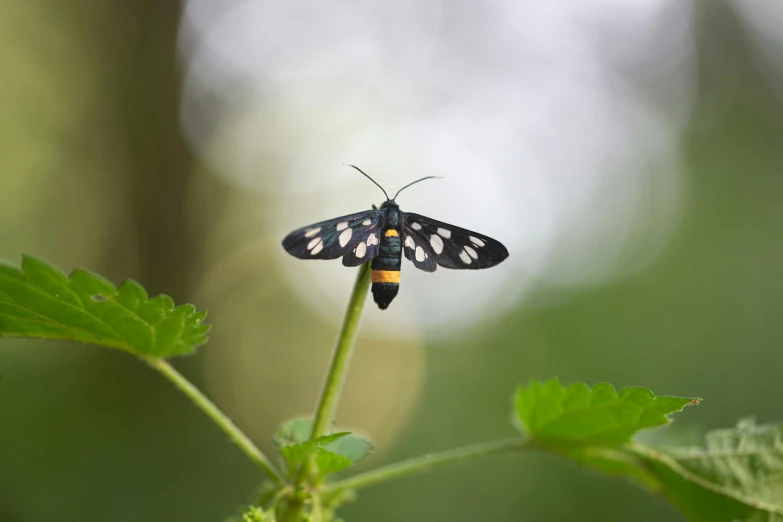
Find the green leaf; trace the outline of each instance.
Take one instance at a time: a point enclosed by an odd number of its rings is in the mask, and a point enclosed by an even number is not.
[[[330,441],[319,444],[325,449],[348,458],[354,463],[364,459],[374,448],[369,440],[343,431],[340,436]],[[285,421],[273,438],[275,443],[281,449],[287,446],[301,444],[308,440],[312,429],[312,417],[300,417]]]
[[[249,506],[240,513],[224,521],[227,522],[275,522],[275,516],[273,511],[266,511],[259,507],[255,506]]]
[[[607,474],[620,476],[633,480],[647,489],[659,491],[661,487],[656,477],[649,473],[643,460],[625,447],[634,434],[643,429],[670,423],[668,415],[681,410],[687,405],[698,403],[699,399],[664,396],[655,396],[649,389],[638,387],[623,388],[618,394],[612,385],[605,383],[596,384],[592,389],[580,382],[565,387],[558,381],[553,379],[543,383],[534,380],[526,387],[519,387],[515,399],[516,421],[520,430],[531,438],[533,443],[556,452],[581,464]]]
[[[594,446],[617,445],[628,442],[635,433],[643,429],[670,423],[668,415],[681,410],[688,404],[696,404],[701,399],[664,396],[656,396],[648,389],[640,387],[627,387],[617,393],[612,385],[607,383],[596,384],[592,389],[582,383],[575,383],[565,387],[558,381],[553,379],[543,383],[534,380],[526,387],[520,386],[515,397],[516,417],[523,432],[527,433],[534,441],[543,446]]]
[[[318,470],[317,476],[321,478],[329,474],[349,468],[353,463],[351,459],[327,449],[328,445],[350,434],[347,432],[343,432],[320,437],[297,444],[288,445],[281,448],[281,451],[287,462],[289,470],[293,471],[299,466],[303,464],[307,458],[312,456],[315,464]]]
[[[24,256],[21,269],[0,262],[0,336],[66,340],[90,343],[115,348],[138,355],[165,357],[190,354],[207,340],[206,334],[211,327],[202,324],[207,312],[199,312],[190,304],[175,306],[170,296],[160,295],[150,299],[142,286],[130,280],[118,288],[100,276],[85,270],[76,270],[69,276],[54,266],[32,257]]]
[[[288,445],[299,444],[308,440],[312,430],[312,418],[308,417],[298,417],[287,420],[283,423],[276,433],[273,439],[276,445],[280,448]]]
[[[646,462],[650,473],[654,475],[660,484],[665,495],[686,514],[689,520],[696,522],[718,521],[783,522],[783,424],[770,424],[758,426],[752,421],[744,420],[734,429],[719,430],[707,433],[704,447],[666,448],[653,448],[637,445],[633,450]]]
[[[275,518],[273,513],[269,512],[264,512],[261,508],[255,507],[251,507],[247,512],[243,514],[242,522],[274,522]]]
[[[290,468],[302,463],[307,457],[319,450],[325,450],[325,446],[350,434],[347,432],[342,432],[315,438],[317,439],[308,440],[300,443],[284,446],[280,449],[288,463]]]
[[[352,434],[341,438],[327,445],[326,448],[335,453],[348,458],[354,463],[358,462],[365,458],[373,449],[372,443],[366,439]]]
[[[308,418],[296,418],[285,422],[275,435],[274,440],[280,449],[288,465],[288,470],[292,472],[305,462],[308,457],[313,457],[313,461],[318,470],[317,477],[322,478],[327,475],[346,469],[366,456],[372,449],[371,443],[366,439],[353,435],[348,432],[341,432],[316,438],[312,440],[307,440],[312,428],[312,420]]]
[[[350,467],[354,463],[349,458],[331,451],[320,448],[316,450],[315,459],[315,463],[318,469],[318,477],[322,478],[330,474],[344,470]]]

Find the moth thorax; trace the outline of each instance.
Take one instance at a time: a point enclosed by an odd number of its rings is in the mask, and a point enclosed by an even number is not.
[[[400,213],[398,207],[389,207],[385,209],[386,224],[387,227],[397,228],[400,224]]]

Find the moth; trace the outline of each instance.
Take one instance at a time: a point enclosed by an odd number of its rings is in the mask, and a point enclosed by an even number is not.
[[[282,246],[290,254],[299,259],[335,259],[341,256],[343,266],[358,266],[371,260],[372,297],[380,309],[386,309],[399,291],[402,252],[420,270],[433,273],[438,265],[451,269],[483,269],[497,265],[509,256],[506,247],[498,241],[487,236],[417,214],[401,211],[395,200],[400,192],[414,184],[437,176],[427,176],[406,185],[390,199],[382,186],[356,166],[345,164],[360,172],[383,191],[386,200],[378,209],[374,204],[372,209],[320,222],[295,230],[283,239]]]

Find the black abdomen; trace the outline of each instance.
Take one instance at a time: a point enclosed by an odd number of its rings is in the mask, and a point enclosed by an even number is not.
[[[384,232],[379,245],[379,254],[373,260],[371,265],[372,271],[371,277],[373,297],[380,309],[386,309],[397,294],[399,287],[401,262],[402,246],[399,235],[395,229],[389,229]]]

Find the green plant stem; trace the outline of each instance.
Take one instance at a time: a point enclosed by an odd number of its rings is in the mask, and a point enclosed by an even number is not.
[[[323,490],[324,494],[334,494],[347,489],[359,489],[413,474],[424,472],[442,466],[461,462],[467,460],[499,453],[514,452],[533,449],[533,445],[530,441],[519,438],[475,444],[461,448],[414,458],[356,475],[328,485]]]
[[[325,381],[320,394],[311,433],[311,439],[326,435],[331,427],[334,419],[338,400],[347,372],[361,320],[362,312],[370,284],[370,264],[366,263],[359,268],[343,322],[340,330]],[[304,515],[304,501],[295,495],[281,507],[278,517],[280,522],[300,522]],[[294,487],[302,487],[312,480],[315,472],[315,463],[311,457],[300,468],[294,481]]]
[[[366,263],[359,268],[355,282],[330,365],[319,399],[311,435],[311,439],[326,435],[330,429],[334,419],[338,400],[347,372],[361,320],[364,305],[370,283],[370,264]]]
[[[142,357],[149,365],[169,380],[188,397],[233,440],[242,451],[254,462],[265,471],[277,485],[283,482],[282,476],[275,466],[231,420],[222,412],[199,390],[165,360],[151,357]]]

